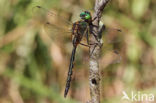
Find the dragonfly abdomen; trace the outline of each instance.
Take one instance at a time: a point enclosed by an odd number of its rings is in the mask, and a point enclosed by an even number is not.
[[[68,92],[70,87],[70,83],[72,78],[71,75],[72,77],[72,70],[74,66],[73,62],[74,63],[76,49],[77,46],[74,46],[73,48],[71,57],[70,62],[68,74],[66,85],[65,92],[64,91],[64,96],[65,98]]]

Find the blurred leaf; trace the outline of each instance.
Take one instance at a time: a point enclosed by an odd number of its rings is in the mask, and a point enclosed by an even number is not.
[[[38,94],[42,96],[48,97],[49,98],[53,100],[58,102],[59,103],[78,103],[72,100],[68,100],[70,99],[65,100],[63,97],[59,96],[59,94],[55,92],[52,91],[54,91],[53,88],[50,89],[46,87],[46,86],[41,83],[40,83],[37,81],[36,81],[29,79],[22,75],[17,72],[16,73],[8,68],[7,69],[4,73],[4,75],[10,78],[17,83],[24,87],[32,90]]]
[[[141,18],[144,14],[148,8],[149,6],[150,0],[133,0],[132,7],[132,12],[134,16],[134,17],[139,18]]]

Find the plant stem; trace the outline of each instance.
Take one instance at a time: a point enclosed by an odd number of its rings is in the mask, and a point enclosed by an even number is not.
[[[91,43],[95,44],[90,47],[90,63],[89,78],[90,90],[91,100],[87,102],[90,103],[100,103],[100,76],[99,67],[99,63],[98,61],[101,49],[101,47],[102,43],[100,43],[99,32],[100,31],[101,33],[101,30],[99,30],[100,26],[99,28],[99,22],[101,18],[101,14],[102,14],[104,8],[108,2],[110,0],[96,0],[94,9],[95,11],[93,17],[94,18],[95,18],[93,22],[93,25],[91,29],[91,34],[95,36],[91,36]],[[98,42],[97,39],[96,40],[95,35],[98,39]]]

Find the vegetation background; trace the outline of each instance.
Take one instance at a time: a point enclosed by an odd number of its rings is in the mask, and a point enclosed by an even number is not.
[[[68,25],[61,21],[65,19],[72,22],[79,20],[79,13],[86,9],[93,12],[94,0],[0,0],[0,103],[85,103],[90,97],[89,91],[88,70],[89,66],[88,61],[89,61],[88,48],[79,46],[77,50],[75,63],[72,84],[70,91],[66,99],[63,96],[65,85],[72,46],[70,36],[71,34],[66,33]],[[130,96],[131,91],[145,93],[153,93],[156,97],[156,5],[156,0],[111,0],[103,11],[102,22],[109,28],[118,28],[122,30],[119,36],[109,32],[105,35],[110,39],[103,38],[104,44],[101,54],[100,59],[101,87],[101,99],[102,103],[121,103],[126,102],[121,100],[122,91],[126,91]],[[46,11],[39,12],[33,11],[33,8],[38,5],[48,9],[46,10],[52,11],[59,15],[62,19],[58,18],[58,15],[48,15]],[[62,30],[57,30],[51,27],[44,26],[47,20],[55,22],[54,24]],[[118,55],[112,52],[113,48],[119,52]],[[112,41],[118,41],[109,43],[109,39]],[[125,101],[129,103],[132,101]],[[121,55],[121,61],[119,55]]]

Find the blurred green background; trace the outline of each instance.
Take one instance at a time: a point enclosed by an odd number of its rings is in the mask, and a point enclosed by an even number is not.
[[[70,33],[65,32],[69,30],[65,27],[72,25],[62,22],[65,18],[68,22],[73,22],[79,19],[79,13],[84,10],[88,10],[93,12],[94,0],[0,0],[0,103],[84,103],[90,99],[88,75],[89,65],[88,60],[89,62],[88,48],[79,46],[77,50],[75,63],[72,84],[66,100],[63,96],[68,68],[72,46],[70,37],[72,37]],[[101,53],[100,60],[101,86],[101,103],[126,103],[121,100],[122,95],[122,91],[126,91],[129,95],[133,91],[137,93],[137,91],[145,93],[152,93],[156,96],[156,0],[111,0],[103,11],[102,22],[109,28],[118,28],[122,30],[122,33],[118,34],[109,32],[103,37],[104,45]],[[59,15],[63,19],[59,19],[57,15],[50,15],[45,11],[39,12],[33,11],[35,6],[39,5],[50,11],[52,11]],[[54,21],[59,30],[57,30],[52,27],[45,26],[46,21]],[[118,55],[112,52],[113,50],[117,50],[119,53]],[[117,40],[117,42],[108,43],[109,39],[112,41]],[[125,101],[128,103],[133,103],[130,101]],[[107,39],[104,37],[110,37]]]

